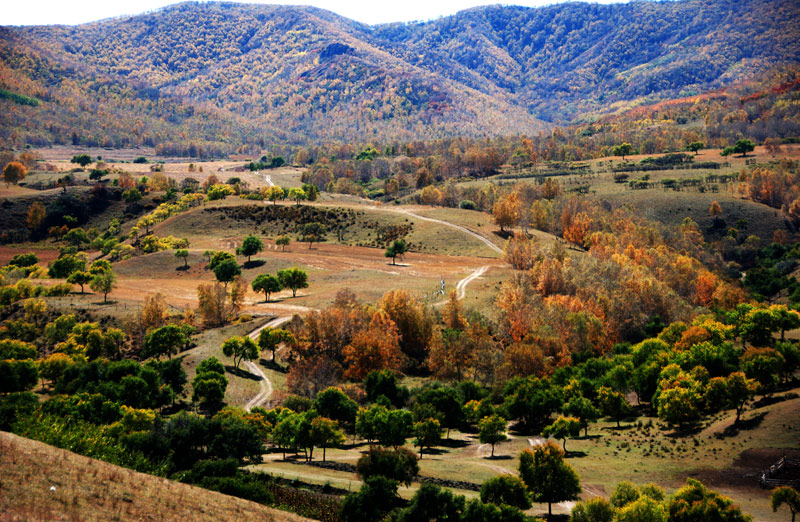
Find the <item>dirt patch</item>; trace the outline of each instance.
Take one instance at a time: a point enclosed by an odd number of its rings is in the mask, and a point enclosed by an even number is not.
[[[50,262],[58,258],[59,253],[58,250],[35,248],[5,247],[0,247],[0,265],[6,265],[15,255],[32,252],[36,254],[39,259],[39,264],[45,266]]]

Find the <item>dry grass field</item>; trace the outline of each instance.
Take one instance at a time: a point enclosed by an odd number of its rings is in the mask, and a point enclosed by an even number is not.
[[[141,473],[82,456],[8,433],[0,432],[0,521],[26,522],[58,520],[67,521],[95,521],[102,522],[128,520],[147,521],[238,521],[253,520],[279,522],[300,522],[308,519],[248,501],[192,486]]]

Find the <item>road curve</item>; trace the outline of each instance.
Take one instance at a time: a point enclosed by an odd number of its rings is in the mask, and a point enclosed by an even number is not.
[[[466,296],[466,288],[468,284],[485,273],[488,270],[489,266],[482,266],[474,271],[469,275],[463,279],[459,281],[456,287],[457,299],[464,299]]]
[[[273,387],[271,382],[259,366],[255,363],[250,361],[246,361],[245,365],[250,372],[261,377],[260,384],[261,390],[259,394],[254,397],[246,404],[245,408],[248,412],[254,407],[262,405],[271,397],[273,391]],[[293,316],[282,316],[266,323],[248,334],[251,339],[256,340],[261,331],[267,328],[275,328],[291,320]]]
[[[452,228],[459,230],[481,241],[494,251],[502,255],[503,254],[503,250],[487,238],[467,228],[459,225],[442,220],[427,217],[417,214],[410,210],[380,207],[374,206],[370,209],[381,210],[408,215],[421,220],[437,223]]]
[[[466,291],[467,285],[485,273],[491,266],[486,265],[476,269],[467,276],[459,281],[456,286],[456,295],[459,300],[466,298]],[[447,303],[447,299],[433,304],[434,307],[442,306]]]

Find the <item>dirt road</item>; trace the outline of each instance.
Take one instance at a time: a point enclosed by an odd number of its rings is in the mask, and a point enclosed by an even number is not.
[[[246,404],[245,408],[248,412],[254,407],[262,405],[271,397],[273,391],[273,387],[271,382],[266,375],[256,363],[246,360],[245,365],[250,372],[261,377],[260,385],[261,389],[260,393],[257,395]],[[292,316],[283,316],[275,319],[252,331],[249,335],[251,339],[256,340],[263,329],[268,328],[275,328],[291,320]]]

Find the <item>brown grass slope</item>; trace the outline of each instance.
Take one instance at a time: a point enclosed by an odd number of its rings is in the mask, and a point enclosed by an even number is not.
[[[143,521],[262,520],[278,522],[300,522],[308,519],[251,502],[158,477],[147,475],[82,456],[8,433],[0,432],[0,521],[31,521],[46,520],[115,521],[132,520]]]

